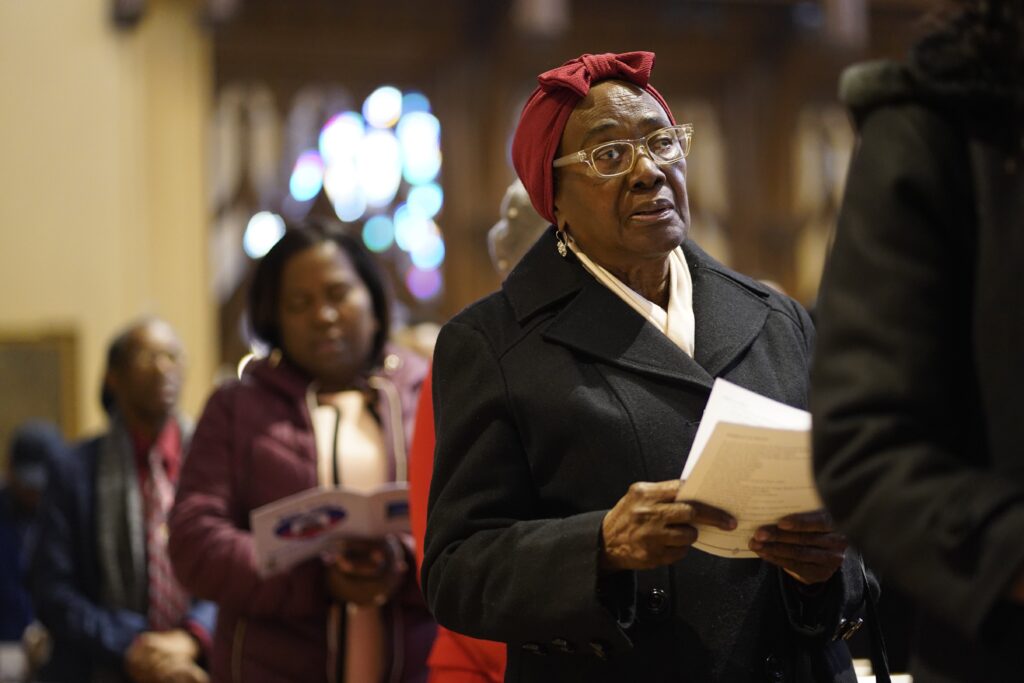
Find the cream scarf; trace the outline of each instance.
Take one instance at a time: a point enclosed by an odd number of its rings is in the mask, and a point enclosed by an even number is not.
[[[603,267],[590,259],[578,246],[572,238],[566,235],[565,240],[569,248],[577,257],[588,272],[664,334],[688,355],[693,358],[695,341],[695,322],[692,303],[693,293],[692,278],[682,248],[678,247],[669,254],[669,298],[667,310],[641,296]]]

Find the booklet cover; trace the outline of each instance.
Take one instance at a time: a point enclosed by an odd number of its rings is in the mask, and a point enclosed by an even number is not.
[[[698,525],[699,535],[694,547],[714,555],[730,558],[755,558],[756,554],[748,549],[748,542],[758,527],[774,523],[787,514],[811,511],[823,507],[813,480],[810,441],[811,418],[807,411],[797,409],[717,378],[681,476],[684,482],[676,499],[697,501],[725,510],[737,519],[737,529],[728,532],[712,527]]]
[[[380,538],[389,534],[409,531],[408,483],[394,482],[366,491],[343,488],[314,488],[278,500],[253,510],[249,515],[258,566],[264,575],[279,573],[324,551],[329,550],[341,540],[352,538]]]

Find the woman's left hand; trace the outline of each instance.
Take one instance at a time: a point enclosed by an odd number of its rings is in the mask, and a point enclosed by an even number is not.
[[[333,552],[327,553],[322,557],[327,567],[327,580],[328,590],[335,599],[362,606],[385,603],[401,584],[408,569],[401,541],[392,535],[380,540],[348,540]]]
[[[847,544],[846,537],[835,531],[829,515],[823,510],[788,515],[780,519],[776,524],[760,527],[749,542],[749,548],[764,560],[780,567],[790,576],[801,583],[809,585],[827,581],[842,565]]]

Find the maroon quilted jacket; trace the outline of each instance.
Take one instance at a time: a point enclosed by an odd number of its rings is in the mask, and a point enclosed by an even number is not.
[[[192,593],[218,603],[219,611],[211,665],[213,681],[256,683],[321,683],[328,678],[328,611],[331,604],[320,559],[308,561],[283,574],[263,579],[256,568],[248,515],[254,508],[317,485],[315,440],[305,397],[309,379],[283,362],[259,361],[250,362],[241,380],[221,386],[211,396],[196,429],[170,520],[170,555],[180,581]],[[406,446],[414,417],[416,396],[426,371],[426,363],[417,356],[389,348],[383,370],[368,382],[384,433],[392,479],[406,479]],[[406,586],[384,607],[391,657],[383,681],[408,683],[426,680],[426,659],[435,631],[411,572]]]

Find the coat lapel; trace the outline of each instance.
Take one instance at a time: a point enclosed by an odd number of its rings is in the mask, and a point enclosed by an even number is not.
[[[729,369],[754,342],[766,322],[770,308],[768,301],[771,293],[763,285],[727,269],[715,261],[692,242],[688,241],[682,245],[692,274],[694,291],[693,300],[695,320],[695,355],[697,363],[713,377],[717,377]]]
[[[601,361],[629,370],[710,389],[715,377],[729,368],[755,340],[767,318],[769,293],[764,287],[721,266],[690,241],[683,246],[694,283],[694,309],[696,328],[695,359],[690,357],[613,293],[587,273],[573,256],[562,258],[557,255],[553,231],[547,231],[505,281],[504,290],[521,324],[538,312],[564,301],[561,309],[543,332],[543,337]]]
[[[702,367],[659,331],[597,280],[590,278],[576,297],[571,300],[541,335],[546,339],[567,346],[604,362],[630,370],[696,385],[710,389],[713,379]]]

